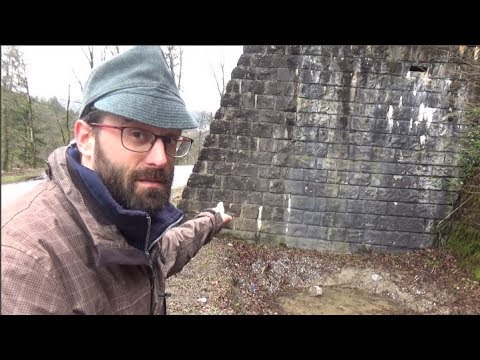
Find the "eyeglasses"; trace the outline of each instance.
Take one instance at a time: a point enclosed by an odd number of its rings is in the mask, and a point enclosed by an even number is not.
[[[182,136],[169,136],[157,135],[147,130],[133,127],[122,127],[104,124],[90,123],[89,126],[97,127],[112,128],[121,130],[121,137],[122,145],[127,149],[134,152],[147,152],[151,149],[158,138],[162,140],[167,154],[175,158],[180,158],[186,156],[192,145],[194,139]]]

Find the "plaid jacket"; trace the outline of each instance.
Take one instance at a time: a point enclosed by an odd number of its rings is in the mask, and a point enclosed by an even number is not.
[[[165,278],[180,271],[200,249],[205,244],[209,242],[222,226],[222,220],[220,214],[207,211],[201,213],[195,218],[166,231],[149,253],[145,253],[129,245],[116,226],[100,223],[87,209],[80,193],[73,183],[66,166],[65,148],[59,148],[50,155],[49,160],[53,176],[36,187],[2,212],[1,253],[1,314],[165,314]]]

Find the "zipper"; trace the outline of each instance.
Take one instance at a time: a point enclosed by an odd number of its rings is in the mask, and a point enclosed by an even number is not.
[[[149,260],[148,272],[150,284],[151,301],[150,306],[150,315],[154,315],[156,306],[155,306],[157,298],[162,297],[163,299],[163,305],[164,315],[166,315],[166,297],[171,295],[167,293],[157,296],[156,295],[158,287],[158,278],[157,273],[155,270],[155,263],[150,253],[153,247],[169,229],[178,224],[182,220],[183,216],[179,218],[176,222],[172,223],[158,238],[154,240],[150,246],[148,246],[149,237],[151,230],[151,219],[149,215],[147,215],[148,228],[147,229],[147,235],[145,245],[145,253]]]
[[[150,246],[146,250],[147,254],[152,248],[160,239],[165,233],[167,231],[173,227],[174,226],[178,224],[183,218],[183,216],[177,220],[177,221],[173,223],[166,229],[164,231],[158,238],[154,240]],[[148,237],[150,232],[150,227],[149,226]],[[147,237],[147,243],[145,244],[148,244],[148,239]],[[148,217],[150,221],[151,222],[150,218]]]
[[[145,242],[145,246],[144,250],[148,255],[148,250],[150,249],[147,249],[150,235],[151,229],[151,217],[148,215],[146,215],[147,221],[147,232]]]
[[[145,242],[145,250],[144,248],[145,253],[148,258],[149,262],[148,269],[148,274],[150,285],[150,315],[154,315],[156,306],[156,297],[157,281],[157,277],[155,273],[155,268],[154,263],[151,257],[147,248],[151,230],[151,218],[148,214],[146,217],[147,221],[147,232]]]

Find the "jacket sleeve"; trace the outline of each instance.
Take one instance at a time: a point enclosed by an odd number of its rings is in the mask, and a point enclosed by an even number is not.
[[[172,228],[165,233],[160,244],[160,259],[166,267],[168,277],[177,273],[197,254],[201,247],[209,242],[215,234],[219,232],[223,224],[222,218],[219,213],[212,211],[203,211],[194,218],[177,227]]]
[[[39,314],[66,314],[68,311],[65,300],[65,298],[60,295],[65,293],[63,287],[56,279],[39,260],[24,252],[8,246],[2,246],[1,261],[1,315],[14,314],[36,315]]]

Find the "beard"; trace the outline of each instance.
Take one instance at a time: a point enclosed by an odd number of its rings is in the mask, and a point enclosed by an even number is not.
[[[106,158],[105,154],[97,142],[95,144],[95,169],[106,187],[114,199],[125,209],[142,210],[150,214],[155,214],[161,211],[168,204],[171,194],[171,189],[174,172],[162,169],[151,169],[129,170],[125,167],[114,164]],[[139,178],[146,178],[155,180],[163,184],[163,187],[157,188],[135,189],[135,181]]]

